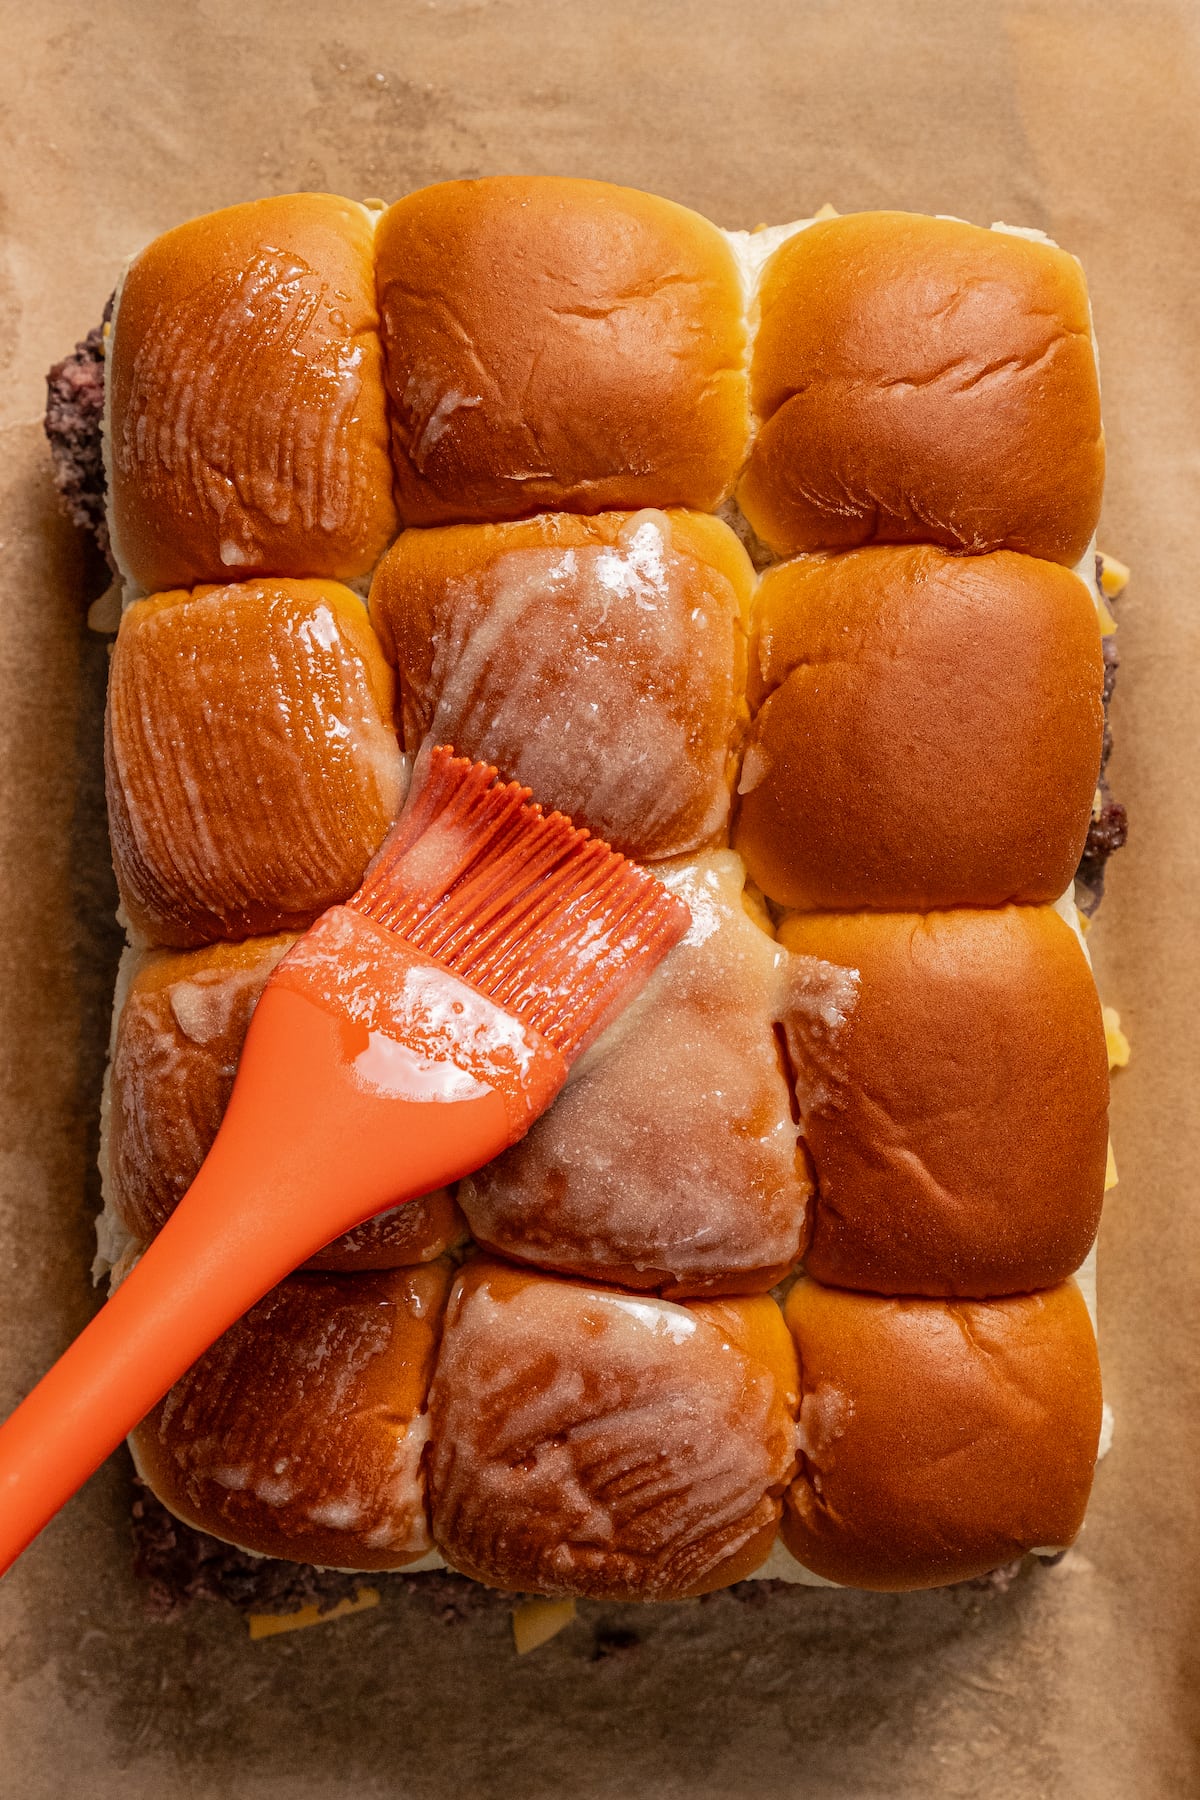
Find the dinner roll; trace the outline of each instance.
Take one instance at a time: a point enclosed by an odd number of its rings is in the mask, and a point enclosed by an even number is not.
[[[742,1579],[764,1560],[775,1536],[782,1490],[795,1468],[796,1355],[771,1297],[678,1304],[518,1271],[491,1261],[468,1264],[454,1285],[430,1401],[429,1490],[433,1539],[451,1566],[494,1587],[536,1593],[657,1601],[689,1597]]]
[[[545,177],[495,177],[427,186],[392,205],[378,223],[377,263],[398,503],[403,522],[413,525],[512,518],[542,510],[596,511],[674,505],[711,509],[730,491],[745,455],[749,426],[745,365],[747,338],[739,273],[728,243],[708,220],[662,198],[601,182]]]
[[[517,523],[405,532],[385,557],[371,586],[371,614],[386,654],[398,668],[405,746],[449,742],[462,754],[495,763],[503,777],[528,784],[541,804],[560,809],[624,852],[646,861],[683,854],[725,839],[738,750],[748,717],[745,698],[746,638],[754,581],[753,568],[734,533],[718,520],[697,513],[648,511],[588,517],[552,514]]]
[[[780,927],[780,940],[795,956],[787,1031],[802,1125],[817,1184],[806,1269],[825,1283],[889,1293],[989,1296],[1051,1286],[1079,1267],[1093,1241],[1099,1220],[1106,1172],[1108,1071],[1101,1006],[1078,938],[1053,908],[1010,908],[915,915],[793,915]]]
[[[757,534],[779,554],[917,539],[976,554],[1007,548],[1072,566],[1086,551],[1098,518],[1104,471],[1104,444],[1087,291],[1078,261],[1047,242],[949,220],[899,212],[864,212],[819,222],[787,239],[765,268],[760,293],[761,321],[752,358],[752,401],[760,426],[738,499]]]
[[[157,238],[133,260],[119,293],[107,368],[109,509],[113,547],[123,573],[146,592],[256,575],[355,578],[367,574],[395,530],[373,260],[372,217],[362,205],[327,194],[295,194],[258,200],[193,219]]]
[[[169,1510],[189,1525],[257,1554],[354,1570],[400,1568],[429,1554],[422,1459],[428,1439],[426,1399],[450,1277],[445,1263],[413,1269],[350,1275],[298,1274],[286,1279],[217,1341],[130,1435],[137,1472]]]
[[[787,1076],[776,1039],[786,1007],[789,959],[743,904],[744,870],[737,856],[726,851],[660,867],[661,878],[690,907],[692,926],[632,1006],[591,1049],[553,1105],[522,1140],[462,1184],[458,1196],[476,1239],[527,1263],[672,1296],[767,1290],[794,1265],[803,1247],[810,1182],[798,1141]]]
[[[1082,1296],[1073,1282],[1039,1293],[983,1303],[887,1299],[832,1290],[804,1280],[793,1287],[785,1309],[802,1370],[798,1475],[786,1494],[782,1534],[789,1552],[816,1575],[847,1585],[887,1591],[932,1587],[981,1575],[1029,1550],[1068,1546],[1080,1529],[1091,1485],[1101,1425],[1101,1386],[1094,1334]]]
[[[108,1127],[103,1161],[105,1201],[124,1231],[141,1247],[153,1238],[196,1177],[224,1115],[250,1017],[271,971],[294,939],[285,935],[183,952],[155,951],[139,959],[116,1022],[110,1066]],[[448,1191],[440,1190],[375,1217],[336,1240],[310,1260],[308,1267],[341,1270],[393,1267],[430,1261],[465,1237],[465,1224]]]
[[[262,580],[155,596],[126,611],[110,665],[106,734],[106,769],[112,849],[122,903],[132,929],[150,942],[181,947],[306,927],[329,905],[349,897],[397,810],[403,793],[403,769],[392,723],[393,681],[357,596],[334,583]]]
[[[967,559],[925,545],[796,558],[766,571],[757,600],[754,679],[762,699],[749,739],[740,781],[735,843],[755,880],[774,901],[792,908],[920,910],[951,906],[1053,901],[1069,887],[1086,841],[1100,765],[1103,733],[1103,658],[1096,609],[1084,583],[1068,570],[1006,551]]]

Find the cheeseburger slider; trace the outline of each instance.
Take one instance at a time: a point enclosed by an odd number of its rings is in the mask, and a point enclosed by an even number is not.
[[[141,1557],[167,1610],[195,1591],[232,1592],[251,1611],[352,1592],[360,1572],[437,1592],[676,1602],[759,1577],[897,1590],[966,1581],[1077,1536],[1100,1447],[1102,1404],[1088,1265],[1109,1173],[1107,1039],[1082,930],[1125,822],[1104,781],[1120,567],[1094,551],[1105,451],[1086,287],[1077,261],[1038,234],[883,211],[728,233],[677,204],[602,182],[503,177],[438,184],[384,207],[323,195],[275,196],[178,225],[132,258],[104,326],[53,372],[47,421],[63,497],[109,555],[121,608],[109,684],[106,763],[113,855],[127,933],[104,1104],[101,1263],[119,1280],[181,1201],[217,1132],[256,1000],[294,936],[355,890],[404,798],[415,757],[448,742],[641,862],[687,903],[693,924],[633,1006],[586,1051],[554,1105],[523,1139],[458,1185],[384,1212],[289,1276],[204,1355],[133,1433]]]

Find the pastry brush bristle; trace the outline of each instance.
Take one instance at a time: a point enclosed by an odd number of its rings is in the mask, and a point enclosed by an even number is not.
[[[568,1059],[579,1052],[688,928],[688,909],[654,878],[559,813],[545,814],[518,783],[499,783],[496,770],[439,747],[430,754],[424,776],[349,905],[392,930],[540,1032]]]

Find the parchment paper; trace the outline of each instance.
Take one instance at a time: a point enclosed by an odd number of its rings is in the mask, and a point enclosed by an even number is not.
[[[126,1468],[114,1461],[64,1513],[0,1589],[0,1792],[14,1800],[511,1796],[553,1800],[908,1796],[1122,1800],[1198,1794],[1200,1199],[1200,835],[1196,773],[1200,638],[1191,553],[1200,501],[1200,354],[1194,275],[1200,231],[1200,5],[1159,3],[715,0],[393,0],[393,4],[4,0],[0,4],[0,882],[0,1409],[6,1412],[87,1317],[96,1108],[117,943],[98,773],[105,643],[82,629],[83,598],[97,578],[57,514],[39,427],[45,368],[96,320],[124,254],[186,216],[266,192],[311,187],[388,198],[440,177],[511,170],[595,175],[660,191],[733,226],[881,204],[1042,226],[1083,257],[1092,281],[1111,453],[1102,543],[1135,568],[1121,618],[1113,789],[1131,808],[1132,844],[1116,861],[1092,944],[1104,993],[1130,1029],[1135,1061],[1116,1082],[1114,1136],[1122,1181],[1105,1214],[1100,1291],[1107,1383],[1119,1423],[1083,1538],[1063,1563],[990,1598],[968,1591],[902,1597],[809,1593],[761,1607],[730,1600],[628,1613],[596,1607],[529,1659],[514,1660],[504,1611],[456,1628],[401,1600],[313,1630],[251,1644],[236,1613],[209,1606],[168,1627],[146,1621],[128,1564]]]

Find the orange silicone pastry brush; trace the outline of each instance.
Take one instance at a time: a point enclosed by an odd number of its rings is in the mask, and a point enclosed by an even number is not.
[[[10,1565],[48,1520],[206,1348],[280,1279],[331,1240],[384,1208],[457,1180],[518,1140],[558,1093],[573,1059],[632,996],[688,926],[688,910],[652,877],[559,814],[545,815],[517,784],[498,784],[495,770],[439,749],[430,754],[406,806],[354,898],[327,911],[278,965],[255,1010],[222,1127],[191,1189],[129,1276],[0,1430],[0,1571]]]

